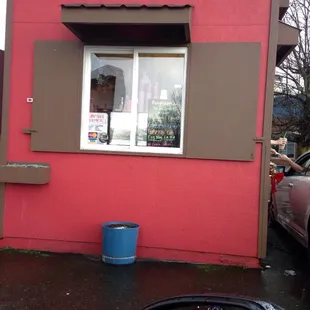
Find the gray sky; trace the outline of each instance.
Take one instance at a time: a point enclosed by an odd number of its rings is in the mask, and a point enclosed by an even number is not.
[[[5,27],[6,9],[6,0],[0,0],[0,49],[3,50],[4,50],[5,34]]]

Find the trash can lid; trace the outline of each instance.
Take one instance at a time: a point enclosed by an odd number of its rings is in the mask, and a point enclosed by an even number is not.
[[[119,223],[121,224],[112,224],[105,226],[108,228],[118,229],[122,229],[135,228],[135,226],[133,225],[127,224],[123,224]]]

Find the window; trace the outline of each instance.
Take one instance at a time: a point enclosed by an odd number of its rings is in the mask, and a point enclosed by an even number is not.
[[[117,48],[85,47],[84,56],[81,133],[80,144],[82,150],[121,151],[172,154],[182,154],[183,150],[184,120],[187,48]]]
[[[290,167],[289,166],[289,170],[287,170],[287,176],[299,176],[306,175],[308,170],[309,170],[310,160],[307,156],[306,158],[303,158],[303,159],[296,162],[299,166],[303,168],[303,171],[301,172],[297,171]]]
[[[310,176],[310,168],[309,170],[310,162],[310,158],[307,162],[307,164],[303,166],[305,175],[308,176]]]

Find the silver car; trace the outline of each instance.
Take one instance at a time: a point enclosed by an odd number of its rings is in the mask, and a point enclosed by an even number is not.
[[[300,156],[295,162],[303,168],[303,172],[297,172],[290,168],[285,170],[284,167],[280,167],[284,173],[285,177],[280,183],[278,183],[276,192],[271,199],[270,210],[270,214],[269,212],[271,222],[275,221],[282,225],[294,238],[306,248],[308,249],[308,253],[310,254],[310,239],[309,241],[310,230],[309,220],[310,212],[310,151]]]

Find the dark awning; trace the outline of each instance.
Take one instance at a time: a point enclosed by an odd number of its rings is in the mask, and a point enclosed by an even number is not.
[[[62,23],[68,28],[83,42],[87,44],[102,44],[109,45],[113,44],[122,45],[135,44],[139,45],[158,44],[172,45],[179,44],[185,44],[190,42],[190,31],[191,5],[118,5],[96,4],[62,4]]]
[[[279,7],[279,20],[282,20],[289,7],[289,0],[280,0]]]
[[[278,23],[278,28],[277,57],[276,64],[277,66],[281,64],[284,60],[298,44],[299,38],[299,34],[300,30],[299,29],[286,24],[280,21]]]

